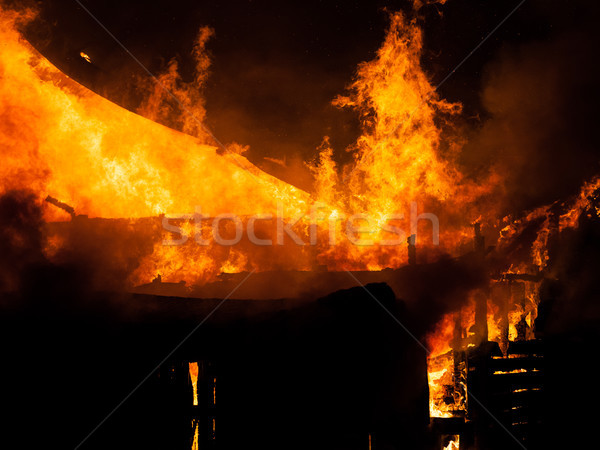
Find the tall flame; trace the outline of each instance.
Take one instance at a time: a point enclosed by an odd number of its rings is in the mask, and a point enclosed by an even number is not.
[[[359,65],[357,78],[350,87],[350,96],[340,96],[333,103],[339,106],[353,108],[360,113],[365,131],[354,145],[356,164],[348,176],[350,188],[349,202],[358,210],[362,208],[383,213],[396,213],[410,201],[427,197],[443,201],[455,194],[461,175],[449,160],[440,157],[441,131],[434,120],[445,114],[455,114],[460,111],[460,105],[441,101],[420,65],[422,46],[422,32],[415,22],[408,22],[401,12],[391,15],[391,24],[382,47],[378,50],[376,59]]]
[[[31,18],[33,13],[18,14],[2,9],[0,23],[3,44],[0,50],[0,104],[2,157],[0,192],[21,187],[35,191],[42,199],[49,195],[73,206],[78,214],[108,218],[138,218],[163,214],[192,214],[199,205],[204,215],[233,214],[244,217],[258,214],[275,215],[281,204],[286,221],[308,212],[312,203],[319,203],[328,222],[319,229],[319,242],[312,253],[299,248],[277,258],[256,258],[256,248],[243,245],[225,250],[212,247],[165,247],[157,239],[152,254],[144,258],[129,280],[132,285],[151,281],[160,272],[165,280],[201,283],[212,280],[223,271],[263,270],[276,268],[287,257],[286,268],[309,269],[316,262],[334,270],[347,269],[376,270],[406,264],[407,257],[405,245],[382,246],[388,235],[381,228],[395,215],[404,215],[404,226],[413,201],[421,212],[430,207],[444,222],[438,252],[450,252],[465,239],[471,216],[468,205],[491,189],[465,180],[454,161],[460,142],[450,139],[442,141],[442,131],[436,123],[457,113],[461,107],[441,100],[420,65],[422,34],[418,26],[399,13],[391,14],[391,23],[384,42],[373,61],[362,63],[347,96],[338,97],[334,104],[359,111],[365,131],[353,146],[355,165],[344,168],[340,177],[329,142],[325,139],[318,163],[313,166],[317,190],[312,196],[259,170],[240,154],[207,144],[211,139],[201,122],[205,117],[204,103],[193,86],[180,82],[174,61],[158,81],[171,90],[183,108],[179,122],[173,118],[161,86],[157,85],[139,111],[155,120],[174,124],[197,138],[175,131],[123,109],[69,79],[39,54],[18,34],[17,23]],[[370,234],[373,245],[359,247],[346,240],[330,245],[327,237],[336,231],[343,231],[342,218],[361,213],[376,219]],[[210,62],[204,55],[204,47],[213,30],[202,28],[195,46],[198,73],[195,88],[204,83]],[[47,220],[67,220],[65,213],[46,206]],[[419,237],[419,246],[434,248],[432,241]],[[297,223],[306,232],[308,225],[306,217]]]
[[[359,212],[378,218],[378,227],[390,217],[406,216],[412,205],[417,205],[418,210],[436,213],[444,222],[440,245],[441,251],[452,252],[466,237],[469,224],[475,216],[474,202],[483,199],[498,182],[494,174],[482,184],[477,184],[463,176],[456,161],[462,142],[452,132],[444,133],[439,123],[446,123],[461,110],[461,105],[442,100],[421,66],[422,32],[415,20],[410,21],[400,12],[390,15],[390,25],[383,43],[373,60],[361,64],[347,96],[338,96],[333,102],[337,107],[354,109],[360,116],[364,132],[348,150],[353,152],[354,163],[343,168],[340,176],[334,162],[328,140],[322,146],[318,163],[311,167],[316,176],[316,196],[322,201],[347,214]],[[375,246],[365,248],[348,247],[332,249],[321,254],[321,262],[336,267],[376,270],[405,264],[407,258],[406,253],[399,254],[398,249]],[[431,241],[424,232],[418,243],[422,247],[431,246]],[[374,239],[376,243],[384,239],[382,232],[376,232]]]

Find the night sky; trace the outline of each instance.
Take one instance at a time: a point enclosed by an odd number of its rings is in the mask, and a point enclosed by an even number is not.
[[[372,59],[384,38],[389,11],[403,10],[425,27],[423,64],[434,86],[440,83],[520,2],[493,0],[480,1],[450,0],[444,5],[427,4],[416,15],[408,1],[320,1],[286,2],[263,0],[210,2],[186,0],[163,2],[100,0],[81,1],[154,75],[164,71],[169,60],[176,57],[184,79],[192,78],[193,64],[191,49],[200,26],[209,26],[216,32],[207,45],[212,60],[211,73],[205,88],[207,125],[223,143],[237,142],[251,147],[245,155],[262,168],[302,188],[311,189],[304,162],[314,157],[324,135],[330,136],[338,162],[348,162],[351,156],[343,150],[359,136],[359,124],[355,113],[334,108],[330,102],[350,84],[358,63]],[[438,90],[443,98],[463,103],[464,111],[459,123],[467,140],[461,159],[466,175],[477,177],[498,166],[505,177],[507,211],[534,207],[577,191],[582,182],[600,171],[595,120],[598,101],[596,55],[599,41],[595,21],[599,9],[595,2],[527,0]],[[61,70],[95,91],[135,112],[144,96],[135,86],[148,75],[74,0],[52,0],[39,3],[40,18],[28,28],[27,38]],[[285,170],[262,157],[282,159],[294,170]],[[92,58],[93,66],[78,56],[82,50]]]

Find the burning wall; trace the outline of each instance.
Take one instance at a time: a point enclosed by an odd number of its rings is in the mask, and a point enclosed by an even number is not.
[[[570,231],[577,228],[582,220],[597,218],[600,214],[598,203],[600,192],[600,178],[596,178],[584,184],[579,194],[568,200],[534,210],[521,219],[512,222],[503,229],[497,247],[488,256],[488,268],[492,274],[487,288],[472,291],[467,303],[456,311],[446,314],[427,338],[430,350],[428,370],[430,389],[430,416],[444,418],[465,416],[467,400],[465,383],[467,367],[461,363],[462,354],[488,340],[499,344],[499,348],[506,357],[510,343],[537,339],[536,321],[540,304],[540,292],[545,280],[557,277],[562,263],[556,256],[558,242]],[[478,310],[483,310],[483,317],[477,318]]]

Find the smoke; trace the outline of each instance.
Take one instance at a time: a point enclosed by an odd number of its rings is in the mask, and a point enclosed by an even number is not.
[[[540,292],[541,301],[539,318],[536,322],[536,326],[544,336],[565,336],[577,342],[581,341],[598,342],[598,324],[600,324],[600,309],[597,301],[600,296],[598,285],[598,274],[600,270],[600,261],[598,257],[600,250],[600,192],[596,189],[590,196],[590,202],[582,212],[575,228],[567,228],[561,232],[560,239],[556,241],[551,249],[553,257],[551,269],[552,276],[545,280]]]
[[[595,120],[600,95],[597,86],[600,68],[591,60],[599,45],[598,33],[594,32],[596,25],[589,17],[597,17],[598,6],[579,3],[568,8],[578,11],[575,19],[565,15],[563,9],[547,2],[532,3],[536,12],[553,27],[551,35],[528,40],[525,44],[504,46],[484,70],[481,98],[484,119],[469,140],[463,154],[463,162],[475,170],[488,170],[492,166],[504,177],[505,205],[508,211],[514,212],[551,202],[575,192],[584,181],[598,172],[600,168],[597,150],[599,143]]]
[[[76,217],[70,222],[46,223],[43,218],[43,209],[38,196],[33,192],[21,190],[11,190],[0,196],[0,293],[21,292],[25,298],[39,300],[40,295],[61,300],[77,298],[77,302],[84,302],[87,294],[98,291],[123,291],[128,285],[128,279],[144,257],[152,253],[157,231],[149,224],[142,221],[134,224],[127,220],[98,220]]]
[[[37,197],[34,193],[25,191],[9,191],[0,197],[0,292],[15,291],[21,287],[20,275],[27,267],[44,262],[42,228],[43,224],[41,208],[37,202]]]
[[[338,68],[323,67],[319,62],[294,60],[291,55],[280,55],[273,49],[263,58],[254,58],[240,50],[220,60],[216,58],[214,72],[210,82],[212,89],[207,89],[207,123],[216,135],[227,142],[233,140],[250,146],[246,156],[260,168],[287,182],[307,191],[312,191],[314,179],[304,163],[314,157],[325,135],[330,136],[333,145],[340,149],[347,147],[359,135],[359,121],[352,111],[342,111],[330,104],[332,99],[340,92],[351,77],[351,70],[341,76]],[[348,163],[351,157],[349,153],[341,151],[335,157]]]
[[[597,190],[590,196],[591,203],[581,214],[576,227],[564,230],[555,244],[550,277],[543,282],[540,291],[540,304],[535,325],[537,337],[543,339],[548,349],[546,357],[546,373],[550,374],[548,398],[552,399],[548,420],[548,429],[562,428],[569,431],[565,436],[551,437],[559,448],[562,443],[582,449],[589,442],[594,425],[592,416],[588,413],[589,405],[597,403],[597,393],[581,375],[590,372],[590,359],[597,353],[600,340],[600,292],[598,282],[598,274],[600,270],[600,196]],[[562,415],[559,411],[570,411],[568,415]]]

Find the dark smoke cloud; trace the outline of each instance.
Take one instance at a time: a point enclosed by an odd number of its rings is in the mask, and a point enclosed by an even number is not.
[[[158,230],[150,222],[140,221],[134,224],[127,220],[107,220],[76,217],[68,222],[44,223],[41,202],[36,194],[26,191],[9,191],[0,196],[0,294],[21,296],[25,302],[33,301],[37,309],[46,300],[58,304],[48,306],[83,308],[87,308],[86,302],[90,293],[100,291],[123,291],[127,286],[127,280],[145,256],[151,254]],[[59,239],[60,249],[47,258],[46,249],[49,241]]]
[[[514,212],[551,202],[575,192],[584,181],[600,171],[599,139],[595,124],[600,93],[597,83],[600,73],[600,67],[593,61],[600,41],[593,18],[598,16],[598,6],[578,2],[560,7],[551,2],[537,2],[530,6],[553,30],[549,37],[528,39],[523,43],[506,45],[484,69],[481,97],[484,118],[469,141],[463,156],[463,162],[474,170],[496,168],[505,178],[504,186],[508,211]]]
[[[42,231],[43,225],[41,209],[34,193],[23,191],[9,191],[0,197],[0,292],[20,289],[20,275],[27,267],[44,262],[43,249],[43,236]]]
[[[600,318],[600,287],[598,283],[598,273],[600,273],[600,216],[600,191],[593,194],[591,203],[579,219],[577,228],[564,230],[551,249],[553,259],[550,271],[551,275],[545,280],[540,292],[541,303],[540,316],[536,324],[544,336],[549,337],[564,336],[575,342],[587,342],[587,346],[599,344]]]
[[[600,287],[598,282],[600,245],[600,194],[596,192],[589,208],[580,218],[577,228],[564,230],[551,250],[554,257],[551,268],[551,275],[542,284],[540,291],[540,304],[535,325],[537,336],[543,338],[548,350],[546,355],[550,406],[556,412],[548,414],[548,430],[565,429],[568,433],[558,434],[558,439],[553,438],[553,445],[557,448],[563,447],[582,448],[588,446],[595,428],[593,415],[588,414],[590,404],[595,405],[598,401],[598,391],[585,381],[586,374],[593,370],[590,364],[597,354],[600,343]],[[570,411],[567,416],[560,411]]]
[[[67,239],[53,259],[57,264],[66,265],[75,265],[84,273],[91,289],[120,291],[126,287],[128,278],[139,265],[141,260],[152,253],[154,243],[157,238],[157,229],[150,223],[145,221],[113,220],[76,218],[71,222],[56,225],[64,228],[59,232]]]

